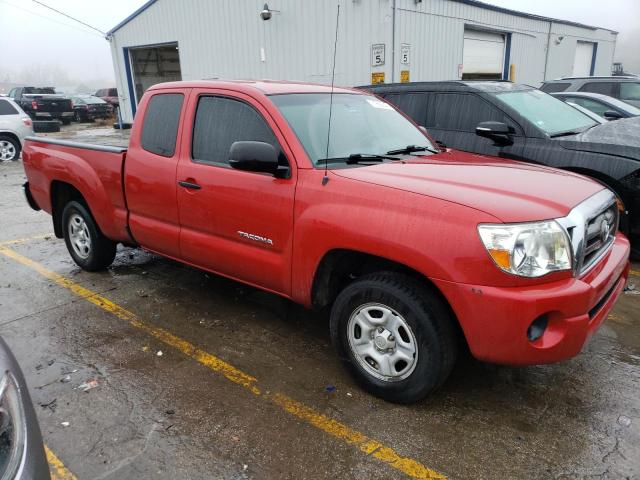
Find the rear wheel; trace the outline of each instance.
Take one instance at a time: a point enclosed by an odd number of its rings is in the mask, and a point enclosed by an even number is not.
[[[454,366],[457,353],[457,341],[454,320],[446,306],[434,290],[405,275],[388,272],[383,272],[362,277],[346,287],[336,300],[331,312],[331,328],[332,340],[341,357],[357,380],[370,392],[392,402],[409,403],[420,400],[439,387],[448,376]]]
[[[117,244],[104,236],[86,206],[76,201],[71,201],[65,207],[62,215],[63,233],[67,248],[75,263],[83,269],[89,271],[101,270],[111,265],[115,257]]]
[[[6,135],[0,135],[0,161],[17,161],[19,157],[21,149],[20,143],[14,138],[10,136]]]

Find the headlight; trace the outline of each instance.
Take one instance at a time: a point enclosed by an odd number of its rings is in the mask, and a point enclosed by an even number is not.
[[[546,221],[544,222],[517,224],[482,224],[478,226],[478,230],[485,247],[498,267],[507,272],[524,277],[539,277],[551,272],[572,269],[572,258],[570,241],[564,229],[555,221]]]
[[[20,393],[15,380],[9,372],[6,372],[0,382],[0,479],[4,480],[15,479],[23,460],[26,443],[26,429],[24,413]]]

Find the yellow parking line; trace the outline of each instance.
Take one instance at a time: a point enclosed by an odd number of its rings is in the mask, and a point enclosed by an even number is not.
[[[76,477],[68,470],[60,459],[45,445],[45,451],[50,470],[51,480],[76,480]]]
[[[34,270],[43,276],[108,312],[127,322],[131,325],[144,331],[158,340],[176,349],[229,380],[246,388],[255,395],[277,405],[290,414],[310,425],[356,448],[366,455],[373,457],[394,469],[414,479],[445,480],[445,476],[423,465],[416,460],[399,455],[395,450],[333,419],[316,411],[300,402],[278,393],[267,395],[256,386],[258,379],[236,368],[230,364],[163,329],[141,319],[136,315],[102,296],[78,284],[5,246],[0,245],[0,253]]]
[[[635,270],[631,269],[630,272],[631,275],[633,276],[640,277],[640,271]]]
[[[34,240],[38,240],[47,238],[52,238],[55,236],[50,233],[46,234],[41,234],[28,237],[21,238],[5,241],[0,242],[0,246],[6,246],[19,244],[28,242]]]

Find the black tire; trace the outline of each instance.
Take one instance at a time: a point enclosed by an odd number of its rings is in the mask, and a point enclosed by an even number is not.
[[[69,118],[65,118],[61,119],[61,121],[63,125],[68,125],[70,124],[72,120]]]
[[[74,114],[74,120],[79,123],[81,123],[83,120],[83,118],[79,111],[75,111]]]
[[[389,272],[382,272],[361,277],[346,287],[338,296],[332,308],[330,324],[332,341],[340,357],[360,384],[369,392],[386,400],[398,403],[411,403],[422,399],[440,387],[449,375],[455,363],[458,351],[457,330],[449,308],[433,289],[406,275]],[[380,304],[390,309],[395,316],[400,316],[410,328],[416,345],[417,357],[413,369],[408,376],[391,381],[378,378],[365,369],[350,345],[348,335],[350,318],[368,304]]]
[[[8,147],[6,155],[7,155],[6,161],[17,161],[20,157],[21,149],[21,145],[19,141],[15,138],[9,135],[4,135],[0,134],[0,151],[2,151],[2,144],[4,144]],[[8,153],[13,151],[12,156]]]
[[[87,207],[83,204],[77,201],[71,201],[65,206],[62,216],[62,226],[65,243],[70,254],[76,264],[84,270],[89,271],[96,271],[104,269],[111,265],[115,257],[117,244],[104,236],[97,225],[93,217]],[[83,221],[86,226],[86,230],[82,228],[86,233],[90,241],[86,252],[86,256],[81,255],[72,244],[70,222],[75,221],[78,217]]]

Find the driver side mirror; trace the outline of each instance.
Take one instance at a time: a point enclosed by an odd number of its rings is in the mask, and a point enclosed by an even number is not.
[[[611,110],[606,110],[603,115],[605,119],[610,120],[616,120],[624,117],[617,111]]]
[[[279,178],[286,176],[286,172],[280,168],[276,149],[271,144],[257,141],[239,141],[233,143],[230,148],[229,157],[229,163],[232,168],[239,170],[271,174]]]
[[[514,128],[509,126],[504,123],[495,121],[480,122],[476,128],[476,135],[493,140],[495,146],[508,146],[514,144],[513,135],[515,132]]]

